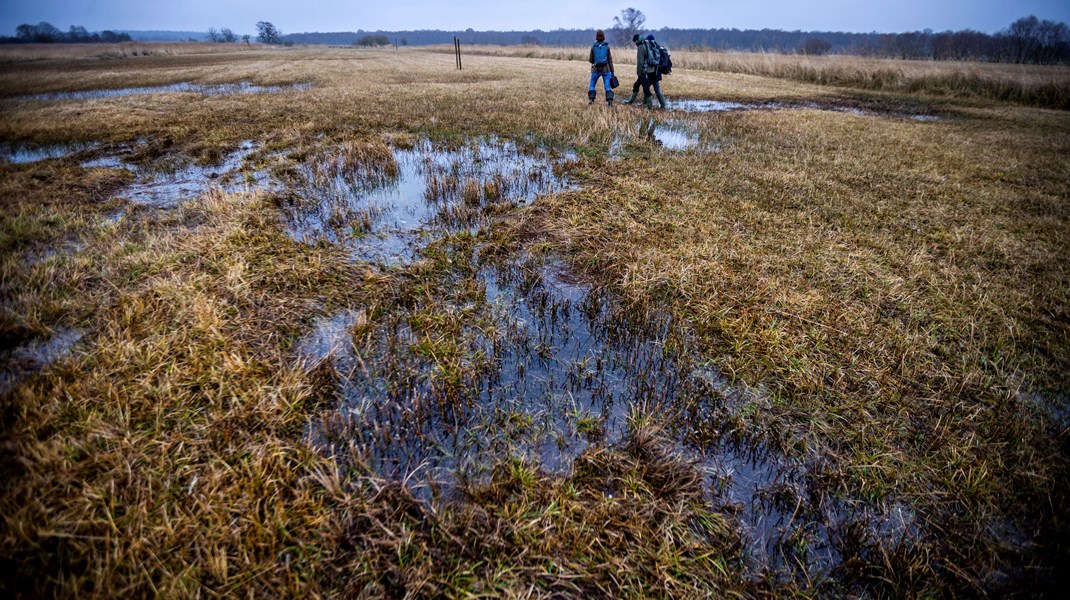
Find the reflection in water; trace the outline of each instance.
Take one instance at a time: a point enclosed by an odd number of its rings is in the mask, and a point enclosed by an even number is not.
[[[5,145],[0,146],[0,160],[17,164],[33,163],[48,159],[62,158],[74,154],[96,148],[99,144],[88,142],[80,143],[58,144],[33,147],[29,146]]]
[[[386,266],[393,266],[409,262],[434,232],[474,230],[484,221],[484,213],[493,205],[530,203],[536,196],[563,190],[568,185],[553,172],[556,161],[543,150],[533,156],[519,151],[515,144],[491,139],[457,148],[439,149],[426,140],[409,149],[399,149],[379,168],[369,173],[333,156],[312,160],[300,165],[287,186],[294,192],[282,206],[288,232],[294,239],[308,243],[325,241],[347,247],[355,258]]]
[[[67,355],[82,338],[84,334],[80,331],[64,327],[60,327],[54,331],[52,337],[46,340],[36,340],[16,348],[6,357],[0,356],[5,359],[6,365],[0,373],[0,395],[5,394],[16,387],[26,377],[41,370]]]
[[[198,84],[186,82],[157,86],[91,90],[68,92],[54,92],[14,97],[14,100],[42,101],[53,100],[73,100],[114,98],[137,95],[168,93],[194,93],[208,96],[213,95],[279,93],[289,91],[306,91],[311,89],[311,83],[297,83],[286,85],[276,85],[262,86],[243,81],[244,82],[217,84]]]

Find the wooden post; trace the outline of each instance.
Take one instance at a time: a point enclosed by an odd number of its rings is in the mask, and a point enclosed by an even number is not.
[[[454,36],[455,53],[457,69],[460,70],[462,69],[460,42],[459,38],[456,36]]]

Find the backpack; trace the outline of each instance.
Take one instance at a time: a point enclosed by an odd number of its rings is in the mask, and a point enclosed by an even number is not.
[[[597,42],[593,44],[593,55],[594,59],[593,61],[596,66],[608,64],[609,45],[604,42]]]
[[[658,72],[662,75],[666,75],[671,74],[672,66],[673,66],[669,50],[663,46],[658,45],[659,53]]]
[[[660,48],[657,43],[652,40],[648,40],[643,43],[645,43],[647,50],[644,62],[644,70],[656,70],[659,66],[661,58]]]

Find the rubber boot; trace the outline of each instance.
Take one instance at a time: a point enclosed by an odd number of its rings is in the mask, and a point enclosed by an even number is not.
[[[606,92],[606,97],[607,105],[611,107],[613,106],[614,98],[614,94],[613,90],[609,90],[607,91]]]
[[[638,94],[638,92],[634,92],[630,97],[630,98],[624,101],[623,100],[623,104],[631,105],[632,104],[636,101]]]
[[[589,90],[588,95],[589,100],[588,105],[594,104],[593,103],[596,97],[596,91],[594,90]]]
[[[652,105],[653,97],[652,95],[646,95],[648,96],[644,96],[642,104],[643,107],[652,109]]]
[[[667,107],[667,102],[665,98],[661,93],[657,94],[657,99],[662,109],[666,109]]]

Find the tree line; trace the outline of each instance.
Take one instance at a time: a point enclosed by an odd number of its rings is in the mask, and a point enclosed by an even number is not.
[[[72,25],[67,32],[63,31],[47,22],[41,22],[35,25],[31,24],[22,24],[18,26],[14,37],[0,37],[0,43],[115,43],[131,41],[131,36],[126,33],[120,33],[108,30],[100,32],[88,32],[85,27]]]
[[[1018,19],[1005,29],[994,34],[970,30],[935,32],[929,30],[901,33],[853,33],[839,32],[678,28],[644,29],[645,16],[638,10],[627,8],[607,31],[616,45],[627,46],[633,32],[654,33],[660,42],[675,49],[686,48],[812,54],[842,54],[922,60],[968,60],[1031,64],[1070,64],[1070,28],[1066,24],[1029,16]],[[258,43],[274,44],[383,45],[389,44],[412,45],[451,44],[455,37],[468,45],[520,45],[573,46],[591,43],[595,29],[560,29],[549,31],[476,31],[470,28],[463,31],[424,30],[296,33],[285,35],[270,22],[261,21],[256,24]],[[0,42],[37,43],[108,43],[131,41],[129,34],[110,31],[90,33],[82,26],[72,26],[66,33],[46,22],[18,25],[15,38],[0,38]],[[210,41],[237,42],[240,37],[228,28],[212,29],[205,35]],[[239,39],[248,42],[251,36],[245,35]]]
[[[106,31],[89,33],[84,26],[71,26],[69,31],[65,32],[45,21],[35,24],[22,24],[18,26],[14,37],[0,36],[0,43],[111,43],[128,42],[133,40],[129,33],[123,32]],[[209,28],[203,37],[209,41],[222,43],[249,42],[252,35],[238,35],[229,28],[223,27],[219,29]],[[271,22],[261,21],[256,24],[258,42],[269,44],[278,44],[285,43],[281,32]],[[192,38],[188,41],[199,41]]]
[[[771,29],[754,30],[661,28],[656,30],[642,29],[642,13],[628,15],[624,10],[625,20],[615,19],[615,26],[606,30],[615,44],[625,46],[630,43],[632,32],[654,33],[659,41],[674,49],[705,49],[812,54],[842,54],[922,60],[968,60],[1032,64],[1070,64],[1070,28],[1064,23],[1038,19],[1035,15],[1018,19],[1007,28],[994,34],[970,30],[935,32],[929,30],[901,33],[865,33],[788,31]],[[367,45],[369,40],[387,41],[404,45],[427,45],[450,44],[455,36],[467,45],[519,45],[572,46],[589,44],[594,38],[595,29],[561,29],[549,31],[467,31],[425,30],[332,32],[286,34],[282,39],[296,44]]]

